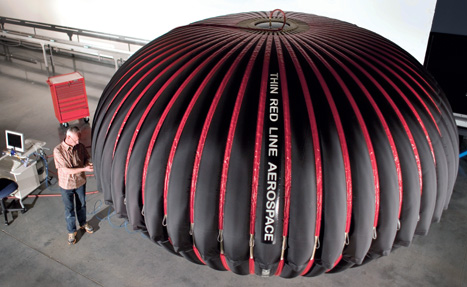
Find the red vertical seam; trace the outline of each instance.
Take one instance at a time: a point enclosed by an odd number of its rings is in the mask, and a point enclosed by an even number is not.
[[[291,56],[294,64],[302,87],[304,98],[307,108],[313,143],[315,161],[316,193],[316,209],[315,232],[315,239],[319,238],[322,212],[322,176],[321,155],[318,131],[314,110],[307,82],[302,69],[297,59],[293,50],[285,40],[284,42]],[[301,275],[305,275],[309,271],[314,261],[314,260],[311,256],[307,266]],[[295,45],[302,55],[306,57],[306,53],[304,51],[299,45]],[[293,39],[288,36],[286,37],[293,41]]]
[[[216,72],[225,61],[230,56],[238,49],[239,45],[238,45],[233,49],[229,50],[229,52],[225,55],[223,57],[208,74],[198,88],[196,92],[193,96],[188,106],[180,123],[173,141],[168,160],[166,170],[164,184],[164,215],[167,216],[168,202],[168,191],[169,185],[170,175],[175,154],[181,135],[190,114],[195,104],[201,93]],[[219,55],[229,48],[234,44],[233,40],[229,43],[213,53],[196,68],[189,77],[186,82],[187,85],[199,72]]]
[[[403,53],[392,43],[378,35],[369,31],[358,30],[353,27],[346,27],[343,29],[335,29],[328,35],[326,35],[326,41],[333,39],[336,43],[340,43],[345,39],[353,44],[362,48],[362,44],[366,46],[366,51],[374,55],[381,55],[376,53],[378,52],[387,55],[400,64],[403,65],[416,74],[425,84],[429,86],[432,91],[434,91],[432,86],[412,68],[415,67],[413,61],[409,58],[407,53]],[[400,70],[401,70],[422,88],[432,103],[441,115],[441,112],[438,106],[434,101],[430,94],[422,87],[418,81],[414,80],[412,76],[411,76],[397,65],[393,64],[395,66]],[[371,50],[367,48],[375,47],[375,45],[378,45],[378,49]],[[358,42],[354,40],[356,34],[358,37]],[[336,35],[341,36],[336,40]],[[406,61],[405,62],[397,58],[398,57]],[[436,121],[432,118],[434,122],[436,126]],[[422,100],[419,101],[424,104]],[[409,64],[413,67],[410,68]],[[418,94],[414,94],[418,97]],[[438,131],[440,133],[439,128]]]
[[[368,54],[366,54],[370,59],[384,67],[387,70],[403,83],[416,97],[423,106],[425,110],[431,118],[439,134],[441,135],[439,128],[431,112],[428,108],[425,103],[420,97],[411,85],[410,85],[398,74],[392,69],[388,66],[376,58]],[[396,89],[399,94],[403,99],[409,107],[419,123],[424,133],[428,143],[432,156],[435,166],[436,164],[436,160],[432,143],[431,139],[426,129],[425,125],[419,115],[412,103],[408,99],[400,89],[399,87],[395,85],[392,81],[388,80],[391,85],[395,89]],[[365,48],[360,45],[356,44],[356,46],[362,49],[367,52],[370,52]],[[342,39],[340,42],[341,44],[351,49],[349,45],[342,42]],[[385,79],[388,78],[384,75]],[[378,73],[382,74],[381,72]]]
[[[366,70],[348,57],[344,56],[347,59],[363,73],[364,73],[381,92],[390,104],[393,109],[396,113],[404,128],[406,132],[411,143],[412,147],[415,157],[419,165],[419,160],[418,151],[413,139],[412,135],[405,120],[400,112],[388,94],[383,88],[380,83],[373,78]],[[395,156],[396,169],[398,174],[399,180],[399,207],[398,218],[400,219],[401,210],[402,206],[403,192],[402,178],[399,159],[396,152],[394,153],[395,149],[395,142],[390,144],[393,145],[394,143],[393,153]],[[348,50],[349,49],[342,48],[355,57],[363,61],[368,65],[369,63],[354,53]],[[322,45],[329,46],[322,41]],[[419,177],[421,171],[421,167],[419,170]],[[374,101],[371,97],[372,103]],[[314,39],[320,42],[320,40]],[[342,55],[339,51],[338,53]],[[376,106],[376,103],[373,105]],[[335,49],[331,49],[335,51]]]
[[[386,121],[381,111],[365,86],[355,74],[346,66],[341,63],[338,64],[352,77],[352,79],[356,82],[367,98],[369,100],[381,123],[388,139],[392,152],[395,163],[399,186],[399,193],[403,192],[402,191],[402,179],[400,163],[398,154],[397,150],[392,134]],[[323,42],[320,44],[324,46],[328,49],[339,55],[351,63],[356,67],[363,73],[374,83],[377,81],[364,69],[353,60],[346,55],[342,53],[330,46]],[[380,205],[380,201],[379,192],[377,192],[375,198],[376,202],[375,203],[376,210],[375,214],[374,227],[376,227],[378,222],[379,211]],[[381,92],[382,88],[383,87],[377,85]],[[324,48],[323,51],[327,51]],[[377,190],[379,191],[379,185]]]
[[[407,134],[414,152],[416,162],[419,176],[420,194],[422,194],[423,187],[422,170],[420,161],[420,157],[418,151],[415,141],[408,125],[399,109],[390,96],[385,92],[383,94],[390,104],[400,119]],[[410,104],[397,85],[376,67],[365,59],[361,57],[355,53],[347,50],[375,71],[389,83],[399,94],[406,102],[419,121],[426,134],[426,130],[418,114],[412,105]],[[402,206],[402,194],[400,194],[401,200],[400,199],[399,217],[400,219],[400,215]],[[427,138],[431,150],[434,157],[433,149],[431,145],[431,139]]]
[[[405,55],[400,53],[400,51],[392,49],[391,47],[383,48],[379,46],[377,51],[382,53],[396,61],[401,65],[405,66],[406,68],[410,70],[434,92],[436,93],[432,86],[428,83],[424,77],[420,76],[420,75],[413,67],[415,66],[410,62],[411,66],[406,61],[409,61]],[[369,33],[364,36],[368,36],[374,40],[370,42],[365,40],[365,38],[359,38],[359,42],[352,41],[352,40],[356,38],[349,38],[352,42],[360,44],[363,43],[367,43],[366,47],[372,47],[377,41],[381,45],[387,46],[387,42],[382,42],[380,38],[376,38],[372,33]],[[402,71],[414,81],[422,89],[423,89],[426,94],[429,98],[440,114],[442,113],[438,106],[434,101],[430,94],[420,85],[420,83],[411,76],[404,70],[399,68],[399,66],[394,64],[394,66]],[[343,33],[335,33],[328,35],[332,38],[335,34],[340,36],[339,41],[348,38],[350,32],[346,31]],[[372,54],[377,54],[373,51],[371,51]],[[401,59],[398,58],[397,56],[399,56]],[[402,59],[405,59],[405,61],[401,60]]]
[[[333,270],[335,266],[339,263],[343,256],[342,253],[335,262],[334,261],[333,267],[327,270],[326,273],[332,270],[332,268]]]
[[[215,97],[211,106],[204,124],[198,145],[193,168],[193,174],[191,183],[190,198],[190,222],[194,227],[194,206],[197,182],[198,177],[199,173],[199,168],[204,147],[207,135],[215,112],[219,101],[225,89],[227,84],[231,78],[234,71],[247,52],[253,45],[255,41],[251,40],[247,45],[241,52],[229,69],[222,81],[216,93]],[[251,72],[252,62],[250,59],[250,61],[244,75],[244,81],[247,81]],[[243,94],[245,89],[246,84],[243,81],[242,83],[239,94]],[[194,249],[198,252],[195,245],[194,243]],[[255,50],[254,57],[257,53]],[[253,56],[252,58],[253,62],[254,60]]]
[[[119,104],[113,114],[108,126],[105,137],[107,135],[114,120],[120,109],[136,87],[145,79],[147,75],[148,75],[160,66],[164,62],[161,62],[152,68],[141,77],[138,80],[130,89],[120,101]],[[108,109],[114,100],[125,86],[144,69],[155,61],[165,55],[163,54],[153,59],[141,67],[130,76],[115,94],[111,102],[107,108]],[[122,127],[121,127],[116,141],[114,145],[113,156],[117,145],[120,134]],[[136,101],[137,102],[141,96],[141,93],[139,97]],[[132,109],[136,104],[134,102]],[[135,67],[137,66],[132,66]],[[124,125],[125,121],[123,124]]]
[[[219,199],[219,230],[223,230],[224,213],[225,197],[227,181],[230,159],[231,151],[239,114],[244,94],[239,94],[237,97],[229,129],[229,131],[224,154],[224,158],[221,176],[220,190]],[[221,254],[221,259],[226,269],[230,270],[227,264],[226,265],[224,254]]]
[[[233,141],[234,136],[241,105],[242,101],[244,95],[239,93],[236,100],[232,117],[229,128],[228,137],[227,136],[226,147],[224,153],[224,157],[221,175],[220,189],[219,194],[219,216],[218,220],[219,230],[223,231],[225,197],[227,181],[230,158]],[[228,270],[230,270],[225,260],[225,255],[221,251],[221,260],[224,266]]]
[[[282,96],[282,101],[284,117],[284,128],[285,150],[285,169],[284,200],[283,235],[283,239],[284,241],[288,234],[288,227],[290,211],[290,193],[292,176],[291,173],[292,166],[291,159],[291,137],[290,120],[289,101],[286,70],[285,67],[283,51],[281,45],[281,41],[280,36],[274,35],[275,45],[276,43],[277,56],[279,64],[279,71]],[[276,271],[276,277],[281,274],[284,263],[284,259],[281,255],[280,263]]]
[[[139,64],[143,62],[147,58],[151,57],[159,51],[157,49],[161,50],[164,48],[164,44],[170,45],[171,41],[177,41],[175,35],[161,41],[160,45],[152,47],[143,53],[142,53],[134,58],[135,65],[131,66],[124,74],[124,75],[120,77],[116,83],[112,85],[112,89],[116,87],[125,77],[127,75],[137,68]],[[108,110],[121,91],[132,78],[144,68],[139,68],[136,72],[132,73],[132,76],[128,79],[126,81],[114,95],[108,104],[105,111],[106,114]],[[121,108],[122,102],[118,105],[117,110],[112,117],[110,123],[108,124],[105,136],[106,137],[109,131],[115,116],[116,116],[117,111]],[[103,108],[98,106],[99,110]],[[100,126],[94,127],[100,129]],[[128,95],[126,95],[124,101]]]
[[[203,260],[199,252],[199,251],[193,243],[193,249],[197,257],[200,261],[202,264],[206,265],[205,261]]]
[[[225,90],[227,84],[230,80],[234,71],[247,52],[255,42],[252,39],[242,51],[231,66],[224,77],[218,89],[208,112],[202,131],[198,144],[193,167],[193,174],[191,182],[190,195],[190,222],[194,224],[194,206],[197,182],[199,173],[199,168],[201,160],[202,154],[204,150],[205,143],[210,126],[219,101],[221,97]],[[244,80],[248,80],[248,77],[251,71],[252,70],[248,68],[253,65],[250,61],[245,73]],[[239,94],[244,92],[243,81],[242,83],[240,89],[241,91],[243,87],[243,92],[239,92]]]
[[[139,73],[151,64],[159,59],[163,58],[167,55],[171,55],[173,51],[179,48],[185,44],[187,40],[183,37],[180,37],[177,41],[181,40],[182,42],[176,46],[161,54],[139,68],[137,71],[133,72],[131,71],[137,68],[139,63],[152,56],[165,47],[156,46],[160,49],[156,50],[156,47],[154,47],[148,51],[147,51],[135,59],[141,58],[138,62],[127,71],[118,81],[116,85],[128,74],[131,72],[132,74],[118,90],[108,105],[106,111],[107,111],[115,99],[120,93],[125,86]],[[148,72],[134,84],[124,97],[120,102],[111,119],[106,132],[106,136],[118,112],[123,104],[131,93],[138,85],[149,73]],[[182,53],[190,48],[187,47],[171,56],[173,57],[178,54]],[[160,63],[150,70],[152,71],[161,65]],[[143,54],[148,54],[146,58],[143,58]],[[173,36],[169,39],[174,38]],[[176,41],[175,39],[172,41]],[[115,147],[117,146],[115,143]],[[194,44],[190,45],[193,46]],[[117,139],[118,142],[118,136]],[[115,149],[114,147],[114,153]]]
[[[345,228],[344,243],[349,233],[350,229],[352,209],[352,183],[351,172],[350,159],[348,149],[342,124],[338,110],[328,86],[321,74],[315,65],[311,61],[309,58],[310,65],[314,71],[318,76],[320,83],[323,88],[335,122],[337,130],[342,153],[343,160],[345,173],[346,187],[346,223]],[[314,51],[314,55],[320,58],[319,54]],[[340,256],[336,264],[337,264],[341,257]]]
[[[372,167],[375,191],[375,214],[373,227],[376,228],[378,222],[380,195],[379,174],[374,150],[369,133],[357,104],[356,103],[347,87],[345,87],[347,95],[352,106],[358,113],[357,117],[361,127],[368,147],[370,159]],[[352,71],[333,55],[324,49],[319,49],[325,53],[337,63],[341,67],[347,72],[357,84],[366,96],[367,98],[371,98],[371,95],[365,87]],[[392,136],[381,112],[372,99],[371,103],[378,116],[378,117],[383,124],[384,129],[388,138],[391,138],[390,142],[393,142],[392,137]],[[392,145],[393,151],[397,152],[395,148],[394,142]],[[343,80],[337,75],[339,82]],[[336,72],[332,69],[334,74]]]
[[[176,150],[183,130],[190,114],[195,104],[202,92],[206,87],[208,83],[215,74],[228,58],[232,56],[232,55],[243,43],[242,41],[233,48],[228,51],[216,64],[210,71],[204,79],[196,91],[191,100],[186,110],[177,130],[170,152],[166,170],[164,185],[164,202],[167,202],[167,196],[169,184],[171,170]],[[222,53],[230,47],[226,45],[221,48],[211,55],[198,67],[194,73],[199,71],[217,56]],[[165,203],[165,214],[167,214],[167,207]]]
[[[222,253],[220,254],[221,262],[222,264],[227,271],[230,271],[230,267],[229,269],[228,264],[227,262],[224,254]]]
[[[172,166],[176,150],[183,130],[190,114],[195,104],[202,92],[206,87],[208,83],[225,61],[239,48],[242,42],[236,46],[228,51],[216,64],[209,72],[204,79],[200,85],[197,89],[190,102],[185,112],[177,130],[170,152],[167,165],[166,170],[164,185],[164,214],[167,215],[167,199],[170,176]],[[226,45],[212,54],[200,65],[193,72],[188,79],[193,79],[196,74],[208,64],[215,59],[215,57],[221,54],[233,45],[233,40],[230,45]]]
[[[380,49],[391,51],[396,54],[398,54],[403,58],[408,59],[406,54],[405,54],[399,49],[393,43],[388,41],[381,36],[370,31],[365,31],[353,25],[342,25],[339,27],[332,27],[326,31],[329,34],[324,34],[324,29],[313,34],[318,35],[324,35],[327,37],[333,37],[331,36],[337,33],[341,33],[344,36],[353,35],[351,36],[357,38],[363,42],[369,42],[372,46],[375,42],[379,42],[381,44]]]
[[[130,79],[125,82],[122,86],[114,95],[107,107],[106,110],[107,111],[121,90],[129,81],[135,75],[141,70],[141,68],[137,71],[133,73],[133,72],[132,71],[137,68],[137,66],[147,58],[151,57],[160,50],[164,48],[163,44],[171,45],[167,43],[171,43],[169,42],[174,41],[180,40],[173,36],[172,36],[162,41],[156,46],[151,47],[151,48],[140,55],[139,55],[133,60],[135,64],[130,67],[118,80],[112,87],[116,87],[120,81],[121,81],[130,73],[132,73],[132,75]],[[182,39],[184,38],[179,38]]]
[[[343,90],[353,110],[358,122],[365,140],[368,151],[373,172],[373,177],[375,189],[375,202],[378,202],[375,209],[375,215],[379,209],[379,181],[378,172],[374,150],[369,133],[359,108],[347,86],[339,75],[331,65],[320,55],[317,52],[316,55],[320,60],[328,69],[333,75],[336,80],[338,81],[339,85]],[[337,265],[342,258],[342,254],[335,263],[333,268]],[[328,54],[335,62],[339,62],[336,58],[328,53]],[[377,222],[375,219],[373,227],[376,228],[375,222]],[[347,235],[349,232],[349,228],[346,231]]]
[[[172,55],[171,54],[171,58],[177,58],[177,55],[183,55],[185,57],[179,58],[168,67],[158,74],[145,88],[139,95],[135,100],[126,115],[120,127],[117,137],[115,141],[112,156],[113,159],[119,140],[119,138],[122,132],[127,120],[136,106],[147,91],[154,83],[172,67],[179,62],[184,58],[188,57],[188,55],[184,55],[185,52],[194,46],[194,44],[190,45]],[[153,67],[142,76],[138,80],[130,89],[126,94],[119,104],[112,117],[106,132],[106,136],[115,118],[121,107],[129,96],[138,86],[148,76],[163,64],[169,60],[165,59]],[[144,65],[129,78],[119,90],[116,95],[124,88],[127,83],[141,71],[154,62],[160,58],[162,58],[167,55],[169,55],[175,50],[182,46],[184,46],[181,44],[165,52]],[[139,131],[139,127],[140,127],[150,109],[147,108],[143,117],[139,122],[138,128],[135,129],[135,133],[133,136],[127,158],[127,163],[129,158],[131,154],[132,146]],[[153,99],[150,106],[154,104],[155,100]],[[125,183],[126,181],[126,173],[127,169],[125,169]],[[201,47],[194,50],[200,50],[202,45]],[[207,46],[209,44],[205,44],[202,46]],[[210,42],[214,39],[210,38]],[[159,97],[157,95],[156,99]],[[193,51],[190,53],[194,53]]]
[[[441,132],[438,125],[435,120],[433,115],[425,103],[411,85],[410,85],[397,73],[389,67],[378,60],[372,57],[376,62],[377,62],[384,66],[387,69],[410,89],[412,93],[416,96],[419,101],[423,106],[425,110],[429,115],[439,134],[441,137]],[[436,159],[433,146],[432,145],[432,141],[430,136],[423,121],[420,117],[418,113],[413,105],[400,89],[397,87],[398,92],[404,100],[409,106],[412,111],[415,115],[419,123],[422,128],[428,143],[432,156],[435,166],[436,164]],[[420,86],[419,82],[414,82],[416,83]],[[413,79],[409,74],[408,76]],[[439,107],[435,105],[437,108]],[[426,91],[422,88],[426,92]]]
[[[255,271],[254,258],[250,257],[249,260],[249,273],[251,274],[255,274]]]
[[[351,218],[352,208],[352,187],[351,170],[348,149],[342,124],[339,114],[331,93],[327,84],[319,70],[308,55],[304,55],[307,61],[317,77],[324,92],[327,100],[329,104],[336,126],[341,147],[344,166],[345,171],[346,189],[346,204],[347,208],[346,213],[346,220],[345,233],[348,234],[350,229]],[[315,56],[320,56],[315,52]],[[345,235],[344,240],[345,242]]]
[[[271,55],[272,43],[272,37],[268,35],[266,44],[261,77],[260,95],[258,109],[256,129],[254,158],[253,164],[252,187],[251,199],[250,220],[250,236],[254,236],[255,234],[256,211],[257,205],[257,196],[258,192],[259,178],[261,155],[261,150],[263,133],[264,119],[266,97],[269,68],[269,64]],[[254,275],[254,258],[250,257],[250,273]]]
[[[367,146],[371,164],[372,165],[373,175],[375,190],[375,199],[376,203],[375,207],[375,214],[379,213],[379,178],[377,164],[374,150],[370,136],[362,115],[359,109],[357,104],[348,88],[342,79],[332,66],[320,55],[316,54],[319,59],[324,63],[334,76],[343,90],[346,96],[350,103],[359,123],[361,129]],[[343,67],[343,65],[338,59],[328,52],[324,51],[331,59],[344,68],[347,73],[351,75],[354,80],[355,76],[347,67]],[[374,227],[376,227],[377,219],[377,215],[375,215]],[[361,81],[357,84],[361,85]],[[370,94],[366,91],[367,95]],[[310,46],[309,49],[313,49]]]
[[[148,168],[149,163],[156,140],[162,126],[170,110],[180,94],[188,83],[194,76],[193,72],[188,79],[186,79],[178,89],[170,101],[167,105],[157,124],[150,141],[143,168],[142,183],[142,193],[143,205],[144,203],[144,199],[145,185],[147,176]],[[205,54],[213,49],[215,49],[219,46],[223,45],[232,40],[228,39],[220,42],[199,54],[184,65],[173,75],[159,91],[161,93],[188,67],[189,67],[197,60]]]
[[[392,65],[407,76],[415,83],[421,88],[428,97],[439,113],[439,114],[443,114],[442,113],[438,105],[434,101],[430,93],[421,85],[419,81],[415,80],[413,76],[399,66],[401,65],[408,69],[417,76],[418,79],[422,81],[434,92],[437,92],[433,88],[414,68],[410,66],[404,61],[386,51],[383,48],[380,52],[398,63],[398,65],[389,61]],[[367,47],[362,49],[364,49],[374,55],[376,55],[376,52],[371,50]],[[431,116],[431,113],[425,105],[425,102],[419,98],[420,101],[425,107]],[[438,132],[441,134],[438,128]],[[435,125],[437,123],[434,121]]]
[[[151,81],[138,96],[133,103],[126,115],[119,129],[117,137],[115,141],[112,156],[113,159],[118,144],[119,138],[126,123],[129,117],[140,100],[144,95],[159,78],[171,67],[177,63],[182,59],[178,59],[180,60],[173,62],[169,67],[165,69],[155,77]],[[113,121],[119,110],[127,98],[140,83],[149,75],[166,62],[161,62],[152,68],[141,77],[139,79],[131,88],[120,103],[113,116],[109,124],[109,128],[112,124]],[[139,130],[140,125],[145,118],[149,109],[147,108],[144,115],[140,120],[138,126],[135,130],[135,134],[137,134]],[[140,71],[138,71],[132,75],[128,81],[136,75]],[[153,98],[152,104],[157,100],[158,96]],[[126,168],[125,170],[125,179],[126,177]],[[135,135],[132,137],[135,138]],[[142,69],[146,67],[142,67]],[[108,129],[107,132],[110,130]]]
[[[341,146],[344,164],[345,171],[346,185],[346,224],[345,231],[346,237],[350,230],[351,217],[352,207],[352,184],[351,175],[350,160],[348,150],[342,125],[337,109],[328,86],[321,74],[309,56],[301,50],[305,58],[317,77],[329,103],[336,125],[338,132],[339,139]],[[306,274],[311,266],[311,261],[307,267],[302,274]],[[312,49],[307,45],[314,54],[323,61],[323,59]],[[337,264],[342,256],[342,255],[337,259],[336,264]]]
[[[307,265],[300,275],[303,276],[304,276],[308,273],[312,266],[314,262],[314,258],[310,259]]]

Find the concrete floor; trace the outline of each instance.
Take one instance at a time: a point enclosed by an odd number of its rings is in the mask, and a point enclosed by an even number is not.
[[[79,234],[77,244],[72,246],[67,245],[67,234],[61,197],[29,198],[25,200],[28,211],[24,214],[17,212],[8,215],[11,222],[10,226],[0,225],[0,286],[227,286],[355,286],[467,286],[467,158],[460,161],[459,174],[449,209],[444,212],[440,223],[433,224],[427,237],[417,237],[409,248],[402,248],[385,257],[364,266],[336,274],[328,274],[313,278],[300,277],[290,280],[275,277],[239,276],[229,272],[219,272],[204,266],[199,266],[171,254],[151,242],[139,233],[126,230],[123,219],[108,216],[111,212],[110,208],[104,205],[102,193],[87,195],[88,219],[96,229],[95,234]],[[0,57],[0,150],[5,150],[4,133],[6,129],[23,132],[26,137],[46,141],[50,150],[63,139],[64,130],[55,117],[49,88],[45,81],[53,73],[45,68],[41,51],[10,48],[10,53],[30,59],[37,60],[37,64]],[[102,91],[114,72],[114,67],[89,61],[55,56],[55,74],[69,73],[78,70],[85,78],[91,115],[93,114]],[[89,145],[92,121],[88,124],[72,121],[83,129],[83,141]],[[41,186],[34,194],[58,194],[57,184],[47,187]],[[96,190],[95,178],[89,178],[87,191]]]

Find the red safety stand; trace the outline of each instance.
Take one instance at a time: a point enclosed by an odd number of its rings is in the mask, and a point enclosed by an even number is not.
[[[62,126],[68,127],[68,122],[83,118],[85,122],[89,122],[89,110],[84,78],[79,72],[74,72],[72,73],[50,77],[46,80],[50,88],[56,117]]]

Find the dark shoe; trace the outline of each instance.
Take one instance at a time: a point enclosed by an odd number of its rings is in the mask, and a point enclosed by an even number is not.
[[[84,225],[80,227],[83,229],[85,229],[86,232],[90,234],[92,234],[94,232],[94,228],[90,225],[87,223]]]

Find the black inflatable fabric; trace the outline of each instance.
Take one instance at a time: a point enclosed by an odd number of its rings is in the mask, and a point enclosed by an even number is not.
[[[102,94],[93,121],[92,152],[98,186],[109,204],[136,229],[142,229],[156,243],[192,262],[237,273],[290,278],[301,275],[311,277],[360,265],[389,254],[393,248],[409,245],[415,235],[426,235],[431,223],[440,220],[442,211],[448,206],[458,167],[458,137],[450,106],[436,82],[414,58],[395,44],[372,32],[341,21],[308,14],[275,10],[271,12],[253,12],[216,17],[174,29],[140,49],[118,70]]]

